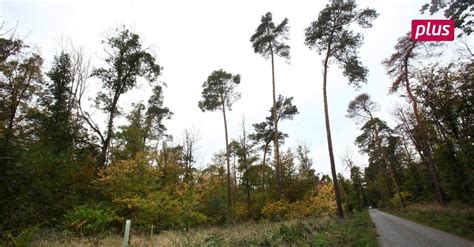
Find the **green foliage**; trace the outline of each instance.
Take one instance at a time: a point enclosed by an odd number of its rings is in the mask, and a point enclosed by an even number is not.
[[[228,73],[221,69],[213,72],[209,76],[202,86],[203,87],[202,96],[203,100],[199,101],[199,108],[203,111],[213,111],[219,109],[223,110],[225,106],[230,109],[233,103],[240,98],[240,93],[235,91],[237,85],[240,84],[240,75],[235,75]]]
[[[442,10],[444,11],[444,16],[448,19],[452,19],[455,23],[455,27],[462,29],[466,35],[470,35],[473,31],[472,27],[474,23],[472,19],[474,9],[474,5],[472,1],[458,0],[448,0],[444,1],[434,0],[430,0],[430,2],[423,5],[420,11],[421,13],[425,13],[428,10],[431,15]]]
[[[226,202],[226,192],[225,188],[226,180],[226,173],[224,167],[224,155],[217,155],[214,159],[215,164],[210,166],[201,172],[199,180],[200,180],[199,186],[200,186],[201,195],[199,199],[202,207],[202,211],[208,218],[209,222],[214,224],[219,223],[224,223],[229,212],[229,208]]]
[[[166,128],[162,122],[163,120],[171,118],[172,113],[168,108],[163,106],[163,102],[162,87],[158,85],[153,90],[153,94],[149,99],[147,108],[143,103],[132,104],[133,109],[131,111],[127,116],[128,124],[126,125],[119,126],[119,131],[113,134],[116,142],[112,151],[112,156],[114,161],[130,159],[134,158],[138,153],[147,151],[150,149],[148,145],[150,141],[159,141],[165,134]]]
[[[341,190],[341,197],[343,204],[344,210],[347,212],[354,212],[354,210],[359,209],[360,209],[358,205],[359,203],[358,199],[356,195],[352,181],[343,177],[341,174],[338,174],[338,182],[340,186]]]
[[[8,241],[16,247],[28,247],[33,246],[34,240],[38,233],[38,228],[36,227],[29,227],[24,229],[16,236],[14,236],[10,234],[8,234]],[[1,240],[0,243],[1,245]]]
[[[287,17],[276,27],[272,20],[272,14],[268,11],[261,19],[261,24],[257,28],[255,32],[251,37],[250,42],[251,40],[254,50],[254,52],[263,55],[265,58],[272,57],[272,60],[274,54],[284,58],[289,59],[290,55],[290,47],[285,42],[288,38],[289,30],[288,21]]]
[[[111,229],[108,229],[120,219],[115,214],[114,210],[101,204],[87,204],[76,207],[65,214],[65,224],[72,230],[77,233],[89,235],[96,235],[104,232]]]
[[[319,55],[325,53],[327,61],[331,60],[338,64],[343,70],[343,74],[349,79],[349,83],[357,87],[362,82],[366,82],[366,78],[368,71],[361,63],[357,54],[358,48],[362,45],[363,39],[362,34],[351,31],[350,26],[354,23],[363,28],[369,28],[373,25],[371,23],[378,15],[375,10],[369,8],[357,11],[355,1],[348,1],[343,3],[327,5],[320,13],[317,21],[312,22],[309,27],[305,30],[305,44],[312,49],[315,49]]]
[[[87,122],[92,130],[97,134],[101,142],[101,152],[98,163],[100,167],[104,167],[107,163],[109,147],[112,140],[114,128],[113,124],[116,116],[120,113],[118,103],[121,96],[136,86],[138,78],[145,78],[151,85],[155,82],[160,74],[161,68],[156,62],[156,58],[146,49],[142,47],[139,36],[125,28],[121,29],[117,29],[112,35],[108,36],[104,42],[106,45],[106,52],[108,56],[105,60],[108,66],[101,68],[94,68],[92,72],[91,76],[102,80],[102,88],[95,98],[95,107],[103,111],[108,114],[107,121],[107,128],[104,135],[99,129],[97,125],[91,121],[89,114],[83,114],[86,118]]]
[[[166,119],[170,119],[173,114],[168,107],[163,106],[164,102],[163,87],[157,84],[153,89],[153,93],[150,97],[148,101],[148,106],[146,114],[145,127],[144,143],[148,139],[156,140],[163,136],[166,129],[162,121]]]
[[[298,145],[296,152],[296,157],[298,161],[298,173],[296,178],[297,182],[293,186],[297,187],[295,193],[297,195],[296,198],[300,199],[308,196],[315,192],[316,187],[320,180],[319,176],[313,168],[313,161],[310,157],[310,151],[308,146],[302,145]]]
[[[113,134],[117,142],[112,151],[113,160],[125,160],[133,158],[139,153],[145,151],[145,145],[144,141],[146,138],[147,133],[144,127],[145,125],[145,115],[144,117],[145,106],[141,103],[137,104],[132,104],[133,109],[127,117],[129,124],[127,125],[119,126],[120,130]]]
[[[0,139],[1,143],[0,149],[2,161],[12,163],[8,161],[13,158],[11,152],[16,151],[12,148],[18,144],[19,140],[14,140],[25,126],[20,125],[19,117],[24,117],[28,108],[28,102],[30,102],[38,89],[42,79],[42,71],[43,59],[35,50],[31,49],[20,40],[14,38],[6,39],[2,37],[0,41],[1,47],[0,73],[1,77],[0,84],[0,119],[4,129]]]
[[[147,50],[142,48],[139,35],[132,32],[125,28],[121,29],[116,29],[115,33],[106,38],[104,42],[107,45],[109,57],[105,59],[109,68],[94,68],[92,72],[91,76],[96,77],[102,80],[103,91],[100,92],[96,98],[96,105],[101,109],[107,112],[115,110],[118,97],[133,88],[137,82],[137,77],[143,77],[149,81],[154,82],[160,74],[160,66],[156,63],[156,59]]]
[[[247,137],[253,141],[255,145],[260,145],[260,149],[264,152],[263,164],[267,163],[266,162],[267,153],[271,153],[271,143],[274,139],[275,132],[274,115],[274,107],[272,106],[269,111],[270,115],[266,117],[264,122],[252,124],[254,128],[254,132]],[[292,103],[293,97],[287,98],[279,94],[276,104],[277,124],[282,120],[291,120],[299,113],[297,107]],[[289,135],[280,131],[278,133],[278,139],[280,144],[284,144],[285,140]]]
[[[432,127],[433,131],[432,138],[436,145],[433,152],[433,158],[437,164],[443,184],[447,190],[448,196],[452,199],[467,202],[473,202],[474,198],[472,197],[474,182],[474,176],[469,174],[469,170],[473,168],[474,160],[474,147],[471,140],[474,135],[474,123],[471,117],[473,113],[472,106],[474,102],[473,90],[471,86],[474,73],[474,65],[471,61],[457,65],[449,64],[445,66],[435,65],[424,68],[416,73],[416,77],[419,82],[414,88],[415,95],[422,106],[427,115],[426,119]]]

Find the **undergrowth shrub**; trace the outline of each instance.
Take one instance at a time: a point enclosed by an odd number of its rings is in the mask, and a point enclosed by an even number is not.
[[[68,228],[77,233],[88,235],[102,233],[113,225],[113,223],[120,220],[116,215],[113,210],[101,204],[91,205],[86,204],[76,207],[65,214],[65,223]]]
[[[11,233],[7,234],[7,239],[9,243],[16,247],[26,247],[33,246],[34,237],[35,237],[38,231],[38,227],[30,227],[23,229],[17,236],[13,236]],[[0,246],[4,246],[2,242],[0,240]],[[10,246],[10,245],[5,243],[5,246]]]
[[[394,196],[390,201],[390,206],[394,208],[400,207],[400,195],[397,193],[396,192]],[[403,191],[400,193],[406,203],[409,199],[410,199],[412,195],[411,193],[406,191]]]

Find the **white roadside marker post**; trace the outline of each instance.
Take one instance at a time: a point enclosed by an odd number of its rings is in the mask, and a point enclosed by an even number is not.
[[[123,243],[122,246],[123,247],[128,247],[129,245],[129,236],[130,232],[131,220],[126,220],[125,230]]]

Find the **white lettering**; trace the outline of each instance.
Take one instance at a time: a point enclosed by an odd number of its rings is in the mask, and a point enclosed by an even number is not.
[[[424,35],[426,30],[425,26],[421,25],[418,25],[416,29],[415,38],[416,39],[418,39],[419,36]]]
[[[443,36],[445,36],[449,35],[450,31],[449,30],[450,25],[443,25],[442,30],[444,31],[440,34]]]

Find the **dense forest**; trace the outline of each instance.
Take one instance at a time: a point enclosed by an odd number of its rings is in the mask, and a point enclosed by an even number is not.
[[[173,117],[173,110],[166,106],[165,83],[161,82],[162,66],[143,44],[141,37],[126,27],[115,28],[101,43],[107,55],[102,66],[92,66],[81,49],[65,48],[54,57],[50,67],[31,45],[15,35],[15,29],[6,22],[0,28],[0,239],[9,240],[31,228],[64,229],[83,234],[95,234],[112,229],[121,230],[125,219],[132,219],[135,229],[186,229],[201,225],[213,225],[262,220],[275,221],[336,214],[343,218],[345,214],[371,207],[390,207],[402,209],[414,202],[436,202],[445,207],[452,203],[474,204],[474,56],[469,38],[472,32],[473,3],[452,0],[440,5],[434,0],[420,10],[435,13],[443,10],[447,18],[455,19],[460,49],[450,50],[440,42],[412,42],[410,32],[396,41],[391,57],[380,58],[391,80],[386,82],[388,93],[399,95],[404,103],[389,113],[397,123],[393,127],[380,117],[379,106],[364,90],[369,71],[357,54],[364,41],[363,33],[369,30],[379,14],[374,9],[358,7],[354,1],[329,3],[304,32],[308,53],[316,52],[323,64],[323,95],[324,111],[314,113],[324,115],[331,174],[321,174],[315,171],[308,146],[303,145],[283,150],[282,145],[290,136],[279,129],[280,121],[291,121],[299,112],[291,96],[277,95],[274,64],[290,60],[291,47],[286,43],[290,31],[288,18],[275,22],[270,12],[262,15],[260,24],[255,22],[254,33],[249,39],[249,48],[272,64],[271,70],[260,73],[272,73],[272,92],[264,92],[269,107],[261,122],[251,123],[250,129],[243,118],[240,133],[228,133],[227,118],[232,113],[232,105],[240,99],[239,85],[245,81],[236,71],[228,72],[218,67],[206,78],[196,78],[196,82],[203,81],[200,102],[182,102],[197,111],[220,111],[222,126],[222,150],[217,150],[211,162],[205,167],[196,167],[196,146],[200,138],[194,131],[185,131],[182,137],[173,137],[167,133],[164,121]],[[341,160],[349,170],[349,176],[344,176],[336,169],[331,128],[326,84],[346,82],[361,94],[347,104],[347,124],[360,126],[360,135],[352,142],[368,159],[365,164],[356,165],[349,153]],[[138,79],[145,81],[152,87],[152,96],[143,102],[133,104],[132,111],[126,111],[119,106],[123,96],[136,87]],[[100,82],[101,87],[91,99],[83,94],[90,79]],[[334,81],[327,71],[339,67],[347,82]],[[455,63],[445,62],[442,52],[452,52],[457,58]],[[105,124],[92,115],[96,111],[105,115]]]

